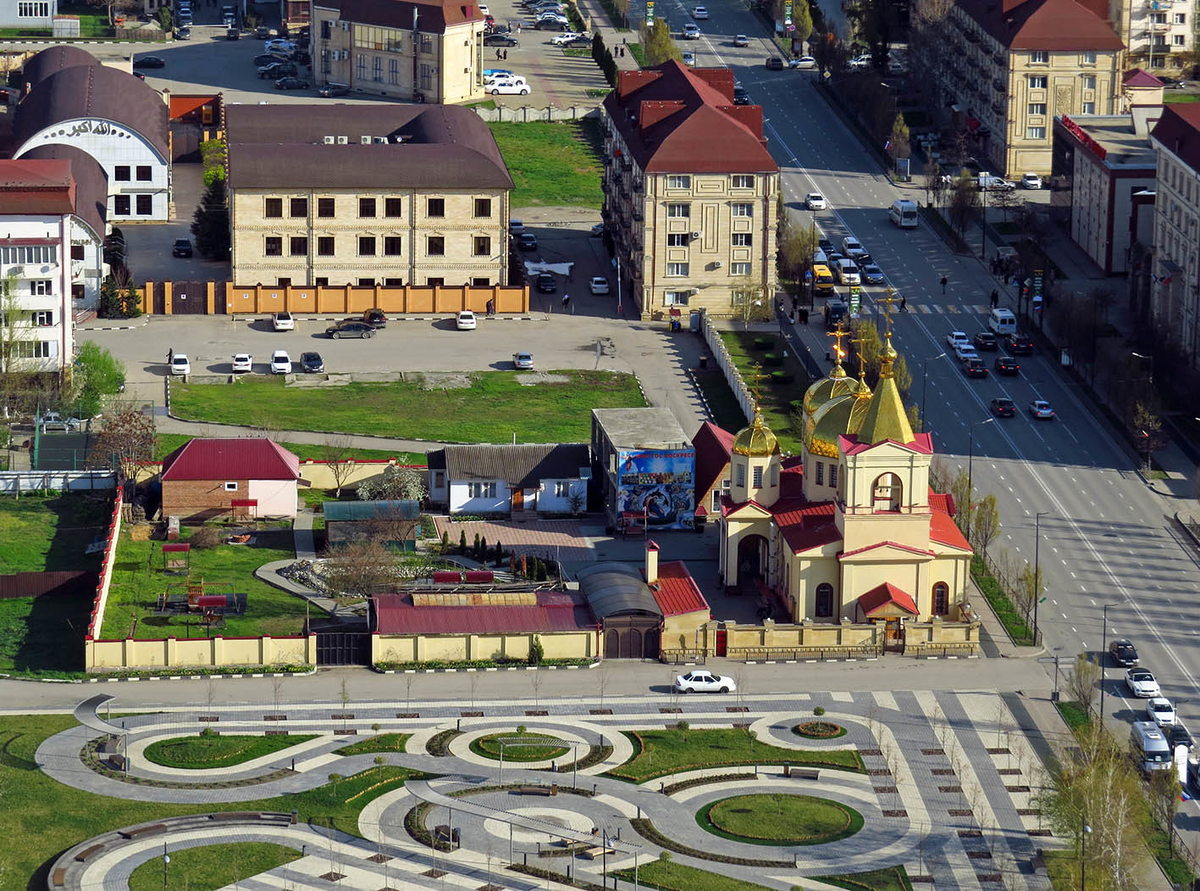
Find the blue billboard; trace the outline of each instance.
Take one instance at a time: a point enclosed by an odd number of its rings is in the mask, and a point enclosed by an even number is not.
[[[634,515],[649,528],[692,528],[694,520],[694,488],[695,454],[693,449],[676,450],[618,451],[617,515]]]

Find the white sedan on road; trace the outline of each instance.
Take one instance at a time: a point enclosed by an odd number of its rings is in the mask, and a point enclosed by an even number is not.
[[[706,20],[709,18],[709,14],[705,6],[696,6],[692,11],[692,17],[697,20]]]
[[[819,192],[808,193],[805,200],[806,206],[809,210],[822,210],[827,208],[827,201]]]
[[[1146,711],[1148,717],[1161,727],[1176,724],[1176,714],[1172,703],[1164,697],[1153,697],[1147,702]]]
[[[485,86],[486,91],[493,95],[528,95],[530,90],[527,84],[524,80],[510,79],[498,79]]]
[[[706,670],[693,670],[677,677],[674,684],[674,690],[679,693],[702,692],[711,692],[728,693],[736,690],[736,685],[732,679],[726,676],[716,675]]]
[[[600,276],[596,276],[591,279],[589,283],[590,292],[594,295],[605,295],[610,293],[610,288],[606,278]]]
[[[459,312],[456,317],[456,326],[457,330],[475,330],[477,326],[476,316],[473,311],[464,310]]]
[[[238,353],[233,356],[232,363],[232,371],[235,373],[244,373],[252,371],[252,356],[247,353]]]
[[[270,370],[272,374],[287,374],[292,372],[292,362],[288,353],[286,350],[275,350],[271,356]]]
[[[1152,698],[1160,695],[1160,688],[1154,676],[1149,670],[1142,668],[1129,668],[1125,674],[1125,682],[1130,691],[1135,697],[1144,698]]]

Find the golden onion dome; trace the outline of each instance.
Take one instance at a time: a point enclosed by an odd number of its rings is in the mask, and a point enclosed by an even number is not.
[[[815,412],[829,401],[853,393],[856,388],[856,381],[847,375],[840,363],[833,368],[828,376],[817,381],[808,388],[803,397],[803,408],[806,420]]]
[[[780,452],[780,447],[776,437],[763,421],[760,409],[756,402],[754,413],[754,417],[750,425],[739,432],[736,437],[732,449],[733,453],[748,456],[766,457]]]
[[[838,447],[838,438],[848,432],[856,408],[865,402],[852,395],[847,395],[831,401],[818,409],[811,419],[811,430],[806,447],[808,452],[814,455],[827,458],[837,458],[839,454]]]

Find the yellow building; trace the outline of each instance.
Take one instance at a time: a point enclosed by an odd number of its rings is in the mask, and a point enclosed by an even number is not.
[[[731,490],[722,498],[720,569],[725,586],[783,600],[794,622],[836,623],[885,621],[890,642],[902,639],[904,621],[960,620],[972,549],[953,521],[950,497],[931,492],[928,480],[933,451],[931,435],[912,432],[892,371],[895,356],[889,324],[879,383],[873,394],[862,379],[849,378],[839,361],[828,377],[811,385],[803,400],[806,417],[802,456],[783,459],[777,439],[756,411],[752,423],[735,437],[730,460]]]

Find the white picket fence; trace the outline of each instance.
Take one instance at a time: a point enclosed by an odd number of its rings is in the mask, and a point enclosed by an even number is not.
[[[10,471],[0,472],[0,494],[17,494],[50,490],[57,491],[69,491],[110,490],[116,488],[116,474],[112,471],[72,471],[55,470],[51,471]]]
[[[719,333],[705,312],[702,317],[702,327],[705,340],[718,366],[722,371],[748,422],[752,418],[754,401],[748,386],[733,361]]]

